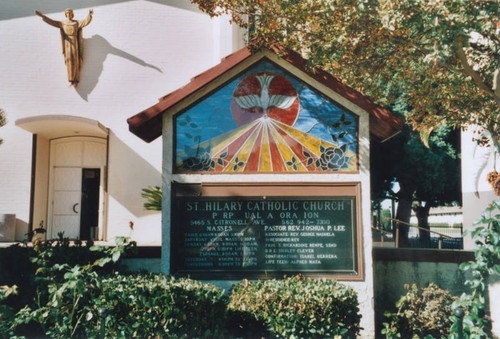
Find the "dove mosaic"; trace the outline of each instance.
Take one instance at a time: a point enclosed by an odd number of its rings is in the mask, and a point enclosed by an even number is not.
[[[352,172],[358,170],[358,144],[357,140],[358,120],[355,115],[290,74],[285,70],[267,60],[262,60],[198,103],[175,117],[176,138],[175,171],[178,172],[251,173],[290,172]]]

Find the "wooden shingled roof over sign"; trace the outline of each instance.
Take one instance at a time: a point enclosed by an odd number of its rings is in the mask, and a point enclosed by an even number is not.
[[[288,62],[287,70],[293,70],[298,77],[305,82],[311,81],[310,85],[324,91],[331,91],[339,96],[339,98],[347,100],[368,113],[370,117],[369,131],[379,141],[387,140],[402,130],[403,118],[375,104],[372,99],[342,83],[336,78],[327,72],[320,70],[311,71],[306,67],[307,61],[297,53],[290,51],[283,51],[276,47],[268,49],[262,49],[252,53],[247,46],[223,58],[221,63],[191,79],[188,84],[160,98],[158,103],[127,119],[130,131],[146,142],[151,142],[162,134],[162,115],[166,112],[178,113],[194,102],[216,90],[221,83],[228,82],[235,75],[263,59],[278,60]]]

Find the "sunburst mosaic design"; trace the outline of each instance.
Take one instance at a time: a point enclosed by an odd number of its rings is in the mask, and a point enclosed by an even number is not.
[[[179,172],[242,173],[297,172],[348,172],[357,171],[358,155],[357,142],[358,120],[354,115],[269,61],[263,60],[247,70],[215,92],[175,118],[176,138],[175,171]]]

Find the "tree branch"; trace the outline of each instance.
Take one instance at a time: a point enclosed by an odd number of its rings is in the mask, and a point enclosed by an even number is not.
[[[467,57],[461,45],[457,49],[457,54],[465,71],[467,75],[471,76],[471,77],[478,87],[492,96],[493,96],[498,105],[500,105],[500,97],[496,95],[496,93],[482,80],[480,75],[472,68],[468,62]]]
[[[415,48],[416,51],[420,53],[421,56],[425,56],[429,53],[433,51],[429,50],[425,50],[425,48],[416,44],[409,38],[401,36],[392,36],[395,40],[399,42],[399,44],[403,44],[407,46],[411,46]],[[444,68],[448,70],[457,74],[463,74],[464,72],[456,67],[447,63],[442,62],[439,58],[437,61],[437,66]]]
[[[500,97],[500,68],[497,68],[494,73],[492,90],[493,89],[496,96]]]

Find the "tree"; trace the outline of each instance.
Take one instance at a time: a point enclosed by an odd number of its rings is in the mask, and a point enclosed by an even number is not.
[[[276,43],[287,49],[298,51],[308,58],[311,67],[319,67],[333,74],[349,85],[374,98],[382,105],[392,105],[401,93],[405,93],[406,104],[413,109],[407,113],[408,122],[425,137],[437,126],[447,124],[455,128],[476,124],[491,138],[494,148],[500,151],[500,34],[498,0],[471,1],[467,0],[330,0],[316,1],[294,0],[190,0],[212,16],[230,14],[235,23],[252,30],[250,45],[255,47],[266,46]]]
[[[402,133],[383,144],[372,143],[371,152],[371,167],[372,199],[376,200],[393,199],[398,201],[396,219],[406,222],[410,220],[412,207],[415,211],[419,226],[429,230],[428,219],[430,208],[460,201],[460,170],[458,152],[458,133],[447,126],[440,127],[430,138],[428,148],[423,144],[418,134],[406,125]],[[408,227],[401,227],[399,241],[402,246],[407,246]],[[422,231],[419,236],[424,246],[429,243],[429,232]],[[394,182],[400,186],[397,193],[393,191]],[[387,166],[388,162],[392,166]]]
[[[7,123],[6,114],[4,110],[0,108],[0,127],[4,126]],[[0,146],[2,143],[3,141],[4,140],[0,138]]]
[[[413,151],[413,157],[421,162],[420,171],[417,175],[417,187],[415,191],[414,198],[417,204],[413,206],[418,222],[418,226],[429,230],[428,220],[430,208],[457,202],[461,202],[460,169],[460,162],[458,152],[459,134],[452,130],[447,126],[442,126],[430,137],[429,144],[429,148],[425,148],[421,143],[419,138],[414,137],[410,146]],[[430,237],[430,232],[420,231],[420,238],[424,244],[429,243]]]

